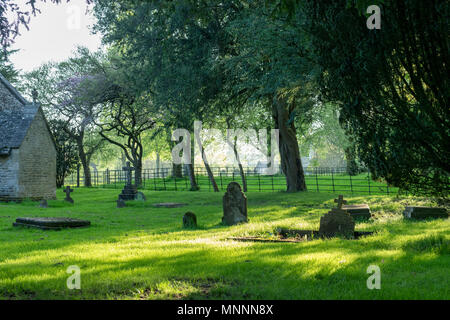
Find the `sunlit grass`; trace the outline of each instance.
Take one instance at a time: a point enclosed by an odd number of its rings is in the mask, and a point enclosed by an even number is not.
[[[375,196],[348,196],[349,203],[368,203],[376,219],[357,222],[357,230],[375,231],[374,235],[357,240],[316,240],[300,243],[253,243],[228,240],[235,236],[271,234],[278,227],[302,229],[318,229],[320,217],[334,205],[336,194],[312,192],[295,194],[247,192],[250,223],[231,227],[221,226],[223,193],[199,192],[145,192],[148,202],[134,202],[122,210],[115,207],[118,191],[106,189],[81,189],[74,191],[75,205],[64,203],[62,190],[57,191],[59,200],[49,201],[50,209],[40,209],[35,202],[0,203],[0,298],[5,299],[450,299],[449,287],[450,255],[448,250],[449,234],[449,220],[403,221],[401,213],[406,204],[434,205],[424,198]],[[12,227],[12,222],[19,216],[64,216],[91,220],[92,224],[89,228],[75,230],[47,231]],[[367,267],[372,264],[380,266],[382,274],[382,290],[367,290]],[[81,290],[67,290],[67,268],[72,265],[81,267]],[[199,226],[196,230],[182,230],[182,216],[187,210],[197,214]],[[187,207],[170,209],[152,207],[153,202],[187,202]]]

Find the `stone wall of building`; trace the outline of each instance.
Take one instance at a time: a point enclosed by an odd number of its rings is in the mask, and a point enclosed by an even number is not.
[[[20,148],[19,193],[22,198],[39,199],[56,199],[56,150],[50,133],[45,122],[43,113],[40,109],[36,115]]]
[[[19,198],[18,176],[19,168],[19,149],[14,149],[8,157],[0,156],[0,201],[5,200],[14,200]]]

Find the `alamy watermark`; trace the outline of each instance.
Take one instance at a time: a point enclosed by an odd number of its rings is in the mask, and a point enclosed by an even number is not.
[[[254,129],[226,129],[225,137],[220,129],[202,129],[202,121],[194,121],[194,141],[198,148],[201,155],[204,150],[202,139],[202,132],[205,136],[206,133],[217,141],[222,141],[222,145],[228,146],[233,150],[238,142],[242,143],[251,139],[256,140],[255,147],[267,160],[268,167],[265,169],[264,174],[271,175],[276,174],[278,168],[275,166],[275,159],[279,153],[279,129],[270,129],[270,155],[268,145],[268,129],[261,129],[257,131]],[[177,143],[172,150],[172,162],[175,164],[191,164],[191,133],[186,129],[179,128],[173,131],[171,139]],[[241,159],[236,159],[239,164]]]
[[[367,273],[372,275],[368,277],[368,278],[366,283],[369,290],[371,290],[375,289],[380,290],[381,288],[381,271],[379,266],[375,265],[369,265],[367,269]]]
[[[366,23],[367,28],[371,30],[374,29],[381,29],[381,10],[379,6],[377,5],[371,5],[367,8],[366,13],[368,14],[372,14],[367,18]]]
[[[66,283],[69,290],[80,290],[81,288],[81,271],[79,267],[75,265],[73,265],[68,267],[66,272],[72,275],[68,277],[68,278]]]

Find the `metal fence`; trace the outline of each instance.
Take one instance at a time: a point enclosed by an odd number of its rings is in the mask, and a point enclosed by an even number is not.
[[[324,192],[340,192],[360,194],[390,194],[398,192],[398,188],[390,187],[385,181],[373,181],[369,172],[363,172],[355,176],[348,175],[346,168],[336,168],[310,167],[304,169],[306,184],[309,191]],[[186,168],[183,169],[179,177],[174,176],[172,168],[161,168],[159,169],[143,169],[142,174],[142,184],[139,189],[159,191],[187,191],[191,188]],[[264,173],[264,169],[244,168],[244,174],[247,187],[247,191],[256,191],[261,192],[265,191],[274,192],[286,190],[286,178],[282,173],[269,175]],[[122,189],[126,181],[126,173],[121,170],[91,171],[91,182],[93,187]],[[218,189],[224,192],[229,182],[234,181],[243,184],[239,169],[235,167],[211,167]],[[215,191],[204,167],[195,167],[194,171],[197,183],[202,191]],[[78,171],[65,179],[65,185],[76,186],[84,186],[84,179],[82,172]]]

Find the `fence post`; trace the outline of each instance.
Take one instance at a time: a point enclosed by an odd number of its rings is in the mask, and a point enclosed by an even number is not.
[[[223,190],[223,184],[222,173],[219,168],[220,180],[221,186],[221,190]]]
[[[353,194],[352,180],[352,176],[350,175],[349,174],[350,181],[351,193]]]
[[[318,169],[316,166],[315,170],[316,182],[316,187],[318,193],[319,191],[318,176]]]
[[[173,175],[174,179],[175,187],[175,191],[177,191],[177,185],[176,180],[176,176]]]
[[[368,168],[368,174],[367,178],[368,176],[368,181],[369,195],[371,194],[370,181],[370,171]]]
[[[77,186],[79,189],[80,185],[80,164],[77,164]]]
[[[165,192],[167,189],[166,188],[165,175],[164,173],[163,175],[163,182]]]
[[[259,191],[261,191],[260,177],[259,173],[258,175],[258,183]]]
[[[334,176],[334,168],[331,168],[332,181],[333,193],[335,192]]]

